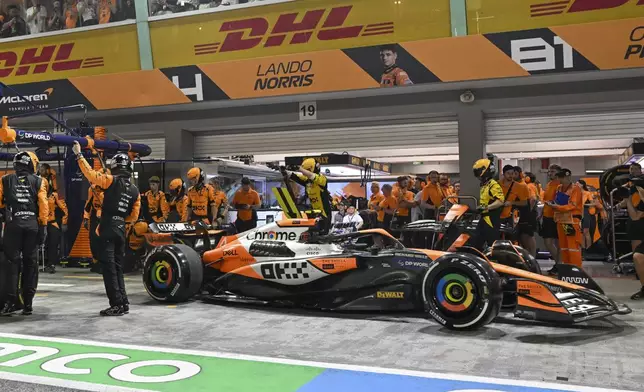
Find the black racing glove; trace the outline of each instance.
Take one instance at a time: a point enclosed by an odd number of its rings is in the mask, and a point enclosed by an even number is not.
[[[39,226],[37,241],[38,239],[38,245],[44,245],[47,237],[47,227],[45,226]]]

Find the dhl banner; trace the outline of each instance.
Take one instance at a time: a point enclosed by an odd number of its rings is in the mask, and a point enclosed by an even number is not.
[[[98,28],[87,31],[66,33],[43,37],[25,38],[18,40],[3,41],[0,47],[0,80],[9,85],[69,78],[72,77],[131,71],[140,69],[140,65],[137,39],[136,24],[130,23],[122,26],[106,28]]]
[[[154,21],[150,23],[151,42],[155,66],[160,68],[317,51],[348,48],[450,36],[450,0],[406,0],[402,1],[386,0],[295,0],[282,3],[243,8],[238,10],[225,10],[225,6],[217,9],[226,11],[193,16]]]
[[[520,29],[549,27],[561,25],[574,24],[640,17],[644,17],[644,0],[467,0],[467,21],[469,34],[483,34],[497,32],[515,31]]]
[[[629,19],[510,32],[416,41],[313,52],[164,68],[154,70],[70,78],[62,80],[21,85],[19,90],[33,103],[54,106],[81,103],[98,110],[177,104],[182,103],[375,88],[405,88],[410,85],[417,84],[515,77],[554,73],[606,70],[644,66],[644,18]],[[26,104],[9,96],[0,96],[0,115],[27,110]]]

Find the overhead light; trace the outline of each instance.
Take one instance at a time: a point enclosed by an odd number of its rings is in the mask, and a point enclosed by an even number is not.
[[[604,172],[604,170],[586,170],[586,174],[603,174]]]

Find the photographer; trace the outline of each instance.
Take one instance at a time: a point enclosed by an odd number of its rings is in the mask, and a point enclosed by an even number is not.
[[[24,19],[20,15],[20,11],[18,7],[14,5],[8,7],[8,14],[9,12],[8,20],[2,26],[0,30],[0,38],[8,38],[27,35],[27,25]]]

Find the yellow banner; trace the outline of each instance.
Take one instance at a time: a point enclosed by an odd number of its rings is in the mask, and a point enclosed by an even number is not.
[[[449,0],[330,0],[296,0],[291,2],[269,5],[261,5],[234,10],[219,7],[223,11],[187,17],[176,17],[150,22],[152,48],[155,68],[161,68],[280,55],[332,49],[340,49],[450,36]]]
[[[125,26],[118,26],[39,37],[29,37],[14,41],[3,42],[0,48],[0,80],[10,85],[15,84],[61,79],[80,76],[88,76],[101,74],[132,71],[140,69],[136,25],[130,24]]]
[[[515,31],[545,27],[639,17],[644,16],[644,0],[467,0],[467,7],[468,29],[469,34],[481,34],[497,32]]]

